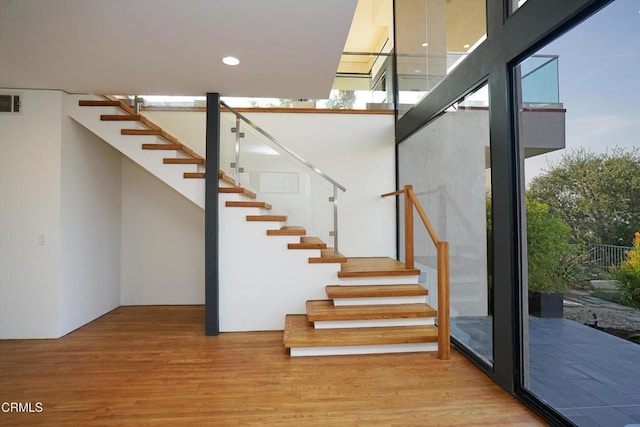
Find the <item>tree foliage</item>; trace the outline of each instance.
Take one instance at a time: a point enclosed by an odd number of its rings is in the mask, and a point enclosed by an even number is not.
[[[543,174],[533,179],[531,186],[527,193],[528,198],[547,204],[550,212],[561,216],[572,229],[572,242],[596,243],[626,245],[629,237],[640,226],[640,152],[637,148],[632,150],[616,149],[609,153],[597,154],[582,149],[565,154],[559,162],[551,165]]]
[[[331,97],[327,102],[327,108],[334,109],[352,109],[356,100],[356,96],[354,90],[339,90],[337,94]]]

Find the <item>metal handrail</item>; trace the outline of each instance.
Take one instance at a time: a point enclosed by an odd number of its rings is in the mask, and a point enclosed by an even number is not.
[[[268,139],[280,149],[301,163],[316,174],[336,187],[343,192],[346,192],[346,188],[315,166],[285,146],[274,137],[249,119],[229,106],[223,101],[219,103],[238,118],[245,122]]]

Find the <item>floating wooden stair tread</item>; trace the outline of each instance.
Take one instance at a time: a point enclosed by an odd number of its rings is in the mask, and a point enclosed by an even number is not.
[[[79,102],[79,106],[94,106],[98,107],[109,106],[113,106],[117,107],[120,105],[120,101],[105,100],[80,100]]]
[[[147,150],[172,150],[177,151],[181,150],[182,146],[183,145],[177,144],[142,144],[142,149]]]
[[[161,135],[162,133],[163,132],[159,129],[121,129],[121,135]]]
[[[288,249],[327,249],[327,244],[323,241],[316,237],[300,237],[300,243],[288,243]]]
[[[206,173],[204,172],[185,172],[183,175],[184,178],[204,178],[206,177]]]
[[[418,343],[428,343],[437,342],[437,327],[430,325],[422,326],[380,327],[349,329],[315,329],[305,315],[286,315],[283,343],[286,348],[308,347],[343,346],[374,345]]]
[[[189,158],[164,158],[163,161],[164,164],[203,164],[205,160],[201,159],[188,157]]]
[[[287,216],[285,215],[247,215],[246,217],[246,221],[253,222],[263,221],[272,222],[283,222],[287,220]]]
[[[393,319],[420,318],[436,317],[437,311],[425,303],[403,304],[373,305],[347,306],[334,306],[332,300],[311,300],[306,302],[307,312],[307,320],[312,321],[354,320]]]
[[[256,198],[256,194],[249,190],[242,187],[219,187],[217,192],[224,194],[240,194],[244,196],[249,198],[254,199]]]
[[[328,248],[324,249],[321,249],[321,257],[310,257],[308,260],[309,263],[340,263],[347,262],[347,257],[346,257],[339,253],[335,254],[333,248]]]
[[[218,179],[228,184],[236,186],[235,185],[235,180],[227,175],[222,171],[219,171],[218,174]]]
[[[306,230],[304,227],[296,226],[283,226],[282,228],[275,230],[267,230],[267,236],[303,236],[306,234]]]
[[[391,258],[382,257],[353,258],[349,257],[346,263],[342,264],[340,273],[339,271],[337,276],[341,278],[358,277],[370,277],[393,276],[402,276],[419,275],[420,269],[409,269],[405,268],[404,264]]]
[[[347,285],[330,285],[326,286],[326,291],[327,295],[330,299],[343,298],[373,298],[417,296],[424,296],[428,295],[428,290],[421,286],[416,284],[400,284],[398,285],[355,285],[351,286]]]
[[[226,201],[225,204],[226,207],[232,207],[255,208],[259,208],[269,210],[273,207],[271,205],[265,202],[253,201]]]
[[[104,114],[100,116],[100,120],[105,121],[140,121],[140,115],[130,115]]]

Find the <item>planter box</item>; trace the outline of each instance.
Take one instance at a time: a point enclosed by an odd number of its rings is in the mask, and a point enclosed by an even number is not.
[[[546,318],[563,318],[563,293],[542,293],[534,291],[529,293],[529,314],[537,317]]]

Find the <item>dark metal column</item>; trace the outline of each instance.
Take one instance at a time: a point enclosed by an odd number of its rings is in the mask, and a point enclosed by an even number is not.
[[[206,162],[207,170],[205,182],[205,305],[205,335],[219,335],[220,330],[219,321],[219,277],[218,272],[219,248],[218,215],[218,183],[220,132],[220,95],[216,93],[207,93],[206,140]]]

